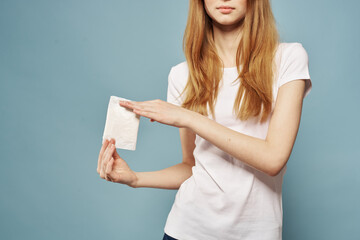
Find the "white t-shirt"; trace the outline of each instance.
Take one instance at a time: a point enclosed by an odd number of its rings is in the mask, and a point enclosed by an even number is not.
[[[177,239],[188,240],[278,240],[282,239],[282,182],[286,169],[286,165],[277,176],[270,176],[244,163],[221,150],[196,134],[195,147],[193,154],[195,158],[195,165],[192,169],[193,175],[182,183],[176,195],[175,200],[166,222],[164,229],[165,233]],[[261,124],[253,120],[242,121],[236,118],[233,112],[233,105],[239,86],[239,81],[233,82],[239,76],[236,67],[232,68],[225,68],[215,107],[215,121],[233,130],[262,139],[266,138],[271,114],[266,122]],[[273,88],[273,110],[279,87],[287,82],[298,79],[306,79],[306,87],[304,97],[308,95],[312,87],[308,69],[308,54],[300,43],[280,43],[276,53],[277,71]],[[168,84],[167,101],[180,106],[185,96],[178,97],[188,81],[188,67],[185,61],[171,68],[169,75]],[[209,118],[214,120],[209,112]]]

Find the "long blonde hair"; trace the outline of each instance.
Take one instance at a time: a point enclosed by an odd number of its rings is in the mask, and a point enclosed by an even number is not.
[[[265,122],[272,109],[272,97],[273,71],[274,57],[278,41],[278,33],[276,27],[269,0],[247,0],[247,10],[243,21],[242,36],[236,54],[236,61],[237,69],[239,74],[238,78],[241,82],[234,104],[233,109],[237,117],[242,120],[246,120],[252,117],[259,117],[261,114],[261,122]],[[183,92],[186,93],[182,107],[198,112],[203,115],[208,115],[207,106],[214,117],[214,105],[216,101],[218,93],[218,87],[223,73],[221,60],[217,54],[213,37],[212,20],[207,14],[205,10],[203,0],[190,0],[188,18],[183,40],[183,47],[189,70],[189,75],[188,80]],[[241,71],[240,64],[242,65]]]

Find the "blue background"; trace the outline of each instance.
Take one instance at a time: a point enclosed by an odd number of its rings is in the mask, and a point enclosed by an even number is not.
[[[0,239],[161,239],[165,222],[176,194],[175,190],[141,188],[135,189],[101,179],[96,170],[109,97],[114,95],[138,101],[160,98],[166,101],[167,77],[171,67],[184,60],[182,49],[182,39],[187,17],[188,1],[159,0],[155,1],[35,0],[0,0],[0,7],[0,142],[1,146],[0,203]],[[341,1],[329,0],[273,0],[273,9],[283,41],[302,43],[309,55],[313,89],[309,96],[305,98],[301,125],[284,180],[283,191],[284,222],[283,240],[322,239],[359,239],[360,208],[358,204],[360,193],[359,109],[360,95],[359,71],[360,53],[359,2],[354,0]],[[134,171],[156,171],[181,162],[181,147],[177,129],[141,118],[137,151],[117,150]]]

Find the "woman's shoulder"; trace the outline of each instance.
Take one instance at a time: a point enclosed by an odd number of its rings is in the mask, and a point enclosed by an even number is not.
[[[295,42],[282,42],[278,44],[278,47],[276,53],[277,55],[281,55],[282,58],[292,56],[298,57],[301,56],[307,56],[307,53],[305,49],[302,44],[303,43]]]
[[[276,63],[279,73],[286,71],[292,68],[298,68],[299,66],[306,67],[307,67],[308,63],[308,55],[305,49],[301,43],[297,42],[282,42],[281,44],[280,42],[276,51],[275,58]]]
[[[181,62],[175,65],[171,68],[171,72],[177,75],[182,74],[186,74],[187,76],[188,72],[188,68],[187,61],[182,61],[184,62]]]
[[[188,66],[186,61],[183,61],[173,66],[170,71],[169,76],[169,80],[173,82],[173,84],[180,86],[178,87],[183,87],[186,85],[188,78],[189,73]]]
[[[303,47],[302,43],[298,42],[281,42],[278,44],[279,48],[297,48],[301,47],[299,48]]]
[[[278,84],[277,86],[279,87],[288,82],[293,80],[300,79],[310,79],[308,62],[308,55],[305,49],[301,43],[297,42],[290,43],[281,43],[278,45],[277,54],[276,65],[277,63]],[[306,93],[305,97],[309,91],[309,88],[311,88],[311,82],[307,80]]]

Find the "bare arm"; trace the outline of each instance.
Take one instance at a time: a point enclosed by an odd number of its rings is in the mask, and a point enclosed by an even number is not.
[[[268,134],[265,140],[246,135],[230,129],[206,117],[195,112],[191,112],[191,116],[185,125],[194,132],[214,145],[238,159],[259,170],[266,173],[271,176],[277,175],[289,159],[296,137],[299,128],[305,84],[305,80],[295,80],[280,86],[273,114],[269,124]]]
[[[193,155],[193,151],[195,147],[195,134],[190,130],[186,128],[179,128],[180,137],[181,141],[183,157],[182,163],[157,171],[149,172],[135,172],[138,180],[134,186],[135,188],[144,187],[152,188],[171,189],[178,189],[182,183],[192,175],[192,167],[196,164]]]

